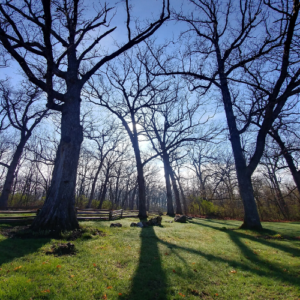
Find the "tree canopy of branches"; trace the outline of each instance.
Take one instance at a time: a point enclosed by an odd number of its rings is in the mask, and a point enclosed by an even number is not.
[[[143,218],[147,217],[146,210],[146,197],[145,182],[143,168],[146,163],[150,161],[153,157],[142,160],[139,142],[139,136],[141,136],[141,131],[138,127],[144,111],[146,113],[152,108],[161,106],[172,101],[176,98],[176,91],[170,79],[159,79],[147,72],[143,64],[139,60],[134,57],[136,53],[132,52],[116,60],[114,64],[109,64],[105,73],[105,78],[99,77],[98,85],[95,81],[90,83],[91,88],[90,99],[93,103],[97,104],[105,108],[116,116],[120,121],[129,136],[135,155],[138,176],[139,196],[139,216]],[[139,55],[144,57],[149,54],[146,50],[142,55],[139,51]]]
[[[15,173],[26,143],[31,136],[34,129],[48,113],[48,109],[46,108],[39,107],[39,103],[41,96],[41,92],[37,87],[26,84],[22,84],[22,88],[18,91],[14,91],[10,88],[8,88],[6,82],[1,82],[0,88],[1,96],[1,106],[5,111],[10,125],[15,129],[19,131],[20,137],[12,157],[10,164],[3,164],[7,169],[6,178],[0,198],[0,208],[6,208],[7,206],[8,199],[13,183]]]
[[[128,0],[125,1],[127,16],[126,24],[128,40],[110,52],[105,52],[101,46],[107,36],[115,31],[117,27],[111,27],[110,21],[114,8],[104,4],[99,6],[94,15],[88,14],[85,2],[78,0],[69,1],[65,0],[22,1],[14,0],[0,0],[0,34],[1,48],[6,50],[19,65],[29,80],[47,94],[47,108],[61,112],[61,138],[57,153],[51,184],[45,203],[41,211],[32,224],[34,230],[50,229],[55,230],[66,230],[78,228],[78,224],[74,209],[76,177],[80,148],[83,138],[83,131],[80,121],[80,113],[81,91],[83,86],[90,78],[98,70],[105,64],[152,35],[169,17],[169,0],[163,0],[160,16],[149,24],[134,31],[131,24],[131,9]]]
[[[174,19],[187,25],[187,30],[182,33],[181,37],[186,45],[177,50],[178,55],[165,54],[163,47],[152,51],[157,65],[156,75],[183,75],[188,81],[193,89],[197,89],[203,93],[212,88],[218,92],[223,103],[227,121],[230,141],[232,146],[240,192],[244,206],[244,222],[243,227],[260,229],[261,225],[253,192],[251,177],[263,154],[266,136],[271,128],[272,124],[290,97],[298,93],[300,84],[299,77],[300,73],[298,53],[299,49],[299,1],[295,0],[278,3],[274,1],[241,1],[237,2],[212,0],[191,0],[186,2],[190,5],[191,12],[187,12],[188,6],[182,12],[174,12]],[[257,132],[256,140],[249,151],[247,159],[241,136],[248,130],[252,120],[262,111],[259,118],[260,128]]]

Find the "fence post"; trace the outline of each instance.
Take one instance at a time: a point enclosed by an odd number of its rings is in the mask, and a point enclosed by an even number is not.
[[[112,219],[112,210],[110,210],[109,213],[109,221],[113,220]]]

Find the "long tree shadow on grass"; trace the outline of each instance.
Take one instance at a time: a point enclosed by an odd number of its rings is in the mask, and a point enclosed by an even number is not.
[[[245,271],[249,271],[260,276],[264,276],[282,282],[292,284],[298,287],[300,286],[299,279],[297,278],[297,274],[284,273],[283,266],[277,263],[272,263],[262,258],[256,253],[247,246],[241,239],[242,238],[249,239],[256,242],[260,242],[265,245],[274,248],[276,248],[289,253],[295,256],[299,256],[299,249],[281,245],[267,241],[258,239],[252,236],[242,233],[230,230],[227,230],[223,233],[227,233],[229,237],[236,245],[241,251],[245,259],[241,262],[236,260],[226,259],[212,255],[203,253],[202,251],[189,249],[187,250],[191,252],[197,253],[209,260],[214,260],[220,262],[227,262],[232,266],[238,268]],[[194,222],[190,222],[198,225],[208,227],[215,230],[222,231],[222,228],[216,227],[206,224]]]
[[[162,268],[162,264],[160,255],[158,245],[159,240],[155,233],[154,227],[149,227],[147,228],[142,228],[140,236],[141,242],[141,248],[139,262],[138,266],[132,279],[132,284],[130,294],[125,296],[125,298],[121,296],[120,299],[141,300],[141,299],[145,300],[149,299],[153,300],[156,299],[163,300],[167,299],[166,294],[166,275]]]
[[[261,242],[254,237],[239,232],[228,230],[224,232],[228,234],[232,241],[239,247],[244,258],[242,259],[231,259],[226,257],[218,256],[196,249],[171,243],[158,238],[154,231],[153,227],[141,229],[141,251],[139,264],[132,281],[131,292],[125,298],[121,297],[119,299],[161,299],[163,300],[167,298],[167,278],[165,273],[162,268],[158,245],[163,245],[172,250],[173,255],[175,255],[186,265],[187,269],[183,276],[187,275],[189,271],[193,272],[191,268],[180,253],[182,251],[198,255],[212,262],[220,263],[224,263],[239,270],[249,272],[256,275],[261,276],[286,284],[290,284],[299,288],[299,281],[295,274],[283,273],[283,266],[279,263],[267,261],[257,255],[248,247],[243,243],[242,238],[252,239]],[[298,249],[283,246],[281,250],[292,253],[299,253]],[[222,231],[222,228],[211,226],[213,225],[193,222],[195,224],[208,227],[215,230]],[[268,241],[263,241],[268,246],[274,248],[282,246]],[[177,275],[181,276],[179,272]]]
[[[28,238],[24,239],[20,238],[7,238],[1,235],[0,240],[0,266],[3,264],[13,261],[14,259],[23,257],[29,254],[34,253],[40,249],[43,246],[50,241],[50,238]]]
[[[256,242],[263,244],[263,245],[278,249],[279,250],[295,256],[300,257],[300,249],[296,247],[293,247],[278,243],[272,241],[267,239],[256,237],[242,232],[240,232],[244,230],[242,228],[240,231],[227,229],[225,231],[223,228],[214,226],[212,224],[208,224],[208,221],[206,221],[206,225],[204,222],[198,223],[199,222],[190,221],[190,223],[210,228],[216,230],[225,232],[231,236],[232,237],[236,237],[243,238]],[[264,229],[264,230],[259,232],[260,234],[264,233],[267,235],[273,235],[277,233],[277,232],[268,229]]]

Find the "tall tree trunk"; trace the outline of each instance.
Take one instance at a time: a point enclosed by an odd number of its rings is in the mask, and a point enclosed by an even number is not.
[[[83,129],[80,123],[80,99],[79,95],[70,95],[70,99],[63,105],[61,119],[61,138],[56,157],[51,184],[45,203],[40,212],[33,222],[32,227],[33,230],[53,230],[58,231],[73,230],[79,227],[75,211],[75,193],[77,169],[79,159],[80,147],[83,140]]]
[[[251,180],[251,176],[248,171],[241,144],[240,137],[237,127],[236,121],[233,110],[231,98],[228,86],[227,80],[224,74],[224,65],[221,59],[221,54],[218,48],[217,52],[219,67],[219,72],[221,85],[221,89],[225,112],[229,131],[230,135],[230,140],[232,147],[235,163],[240,194],[243,202],[244,208],[244,222],[242,226],[243,228],[252,229],[262,229],[260,220],[254,196],[253,188]]]
[[[172,183],[174,193],[175,197],[176,205],[176,214],[178,214],[182,215],[183,213],[181,204],[180,199],[179,192],[176,181],[175,177],[174,172],[170,164],[169,163],[170,171],[170,175]]]
[[[172,216],[174,216],[174,209],[173,204],[171,187],[170,178],[170,174],[169,159],[167,153],[163,153],[162,157],[163,159],[164,169],[166,186],[167,196],[167,215]]]
[[[0,209],[6,209],[7,207],[8,199],[11,192],[12,187],[15,174],[17,167],[23,152],[24,147],[31,134],[28,134],[28,135],[21,137],[21,139],[13,156],[12,162],[11,163],[8,168],[6,177],[2,192],[0,198]]]
[[[138,192],[139,197],[138,202],[139,213],[138,217],[141,219],[147,218],[146,205],[146,193],[144,175],[143,169],[143,165],[141,159],[140,151],[139,147],[137,134],[133,134],[132,139],[131,139],[134,150],[136,160],[137,168],[137,172]]]

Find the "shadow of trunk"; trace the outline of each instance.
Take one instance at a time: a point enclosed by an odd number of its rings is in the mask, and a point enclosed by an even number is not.
[[[29,254],[35,253],[37,251],[51,240],[50,238],[35,238],[31,239],[23,238],[25,239],[19,238],[6,238],[0,237],[0,266],[1,268],[2,264],[8,263],[14,260],[14,259],[23,257]]]
[[[162,263],[158,247],[159,240],[155,233],[154,227],[150,227],[146,228],[142,228],[140,236],[141,240],[141,248],[140,255],[139,264],[134,275],[132,279],[132,284],[130,294],[125,297],[120,297],[119,299],[144,300],[149,299],[153,300],[156,299],[163,300],[167,299],[166,292],[166,275],[162,268]]]

